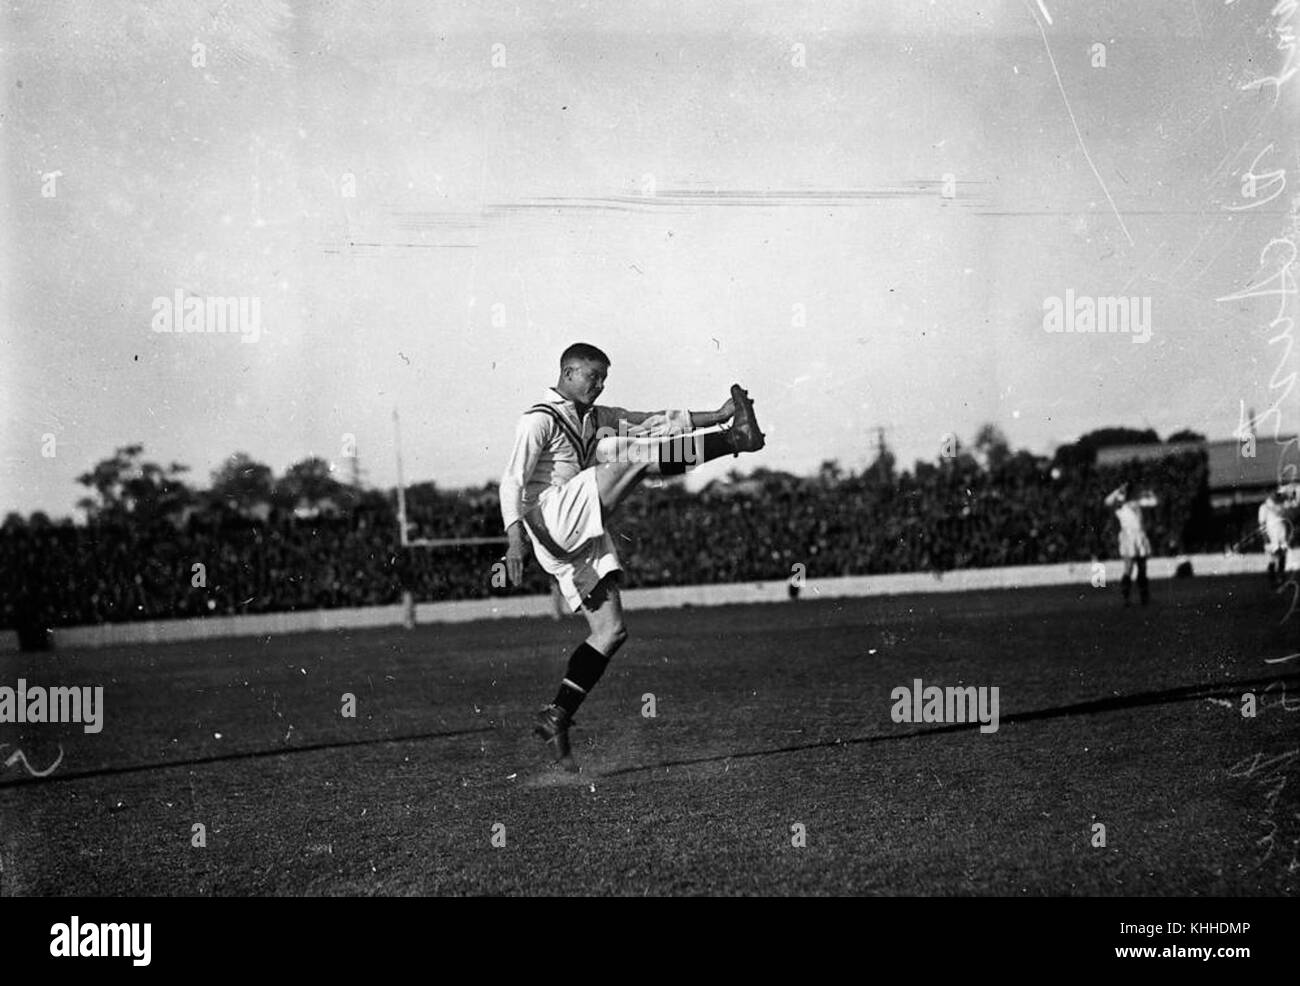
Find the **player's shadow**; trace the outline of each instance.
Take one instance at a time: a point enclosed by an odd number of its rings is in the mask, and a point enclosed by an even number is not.
[[[1300,689],[1300,673],[1197,685],[1115,696],[1045,709],[1024,711],[999,716],[999,727],[1006,725],[1211,699],[1238,701],[1244,692],[1278,687]],[[242,761],[329,750],[385,744],[441,740],[497,731],[493,726],[420,733],[238,752],[201,757],[55,773],[45,777],[19,776],[0,779],[0,788],[29,784],[42,784],[234,761]],[[979,729],[979,721],[939,725],[876,735],[820,741],[621,767],[601,773],[606,778],[658,769],[732,761],[828,748],[903,741]]]
[[[267,749],[260,749],[181,759],[95,768],[51,774],[47,776],[18,775],[0,781],[0,789],[25,784],[50,783],[144,772],[180,767],[189,767],[219,763],[255,760],[297,754],[379,745],[438,740],[495,732],[494,726],[468,728],[390,736],[370,737],[358,740],[329,741]],[[0,748],[0,755],[6,752]]]
[[[1211,699],[1226,700],[1236,704],[1245,691],[1260,691],[1281,686],[1284,697],[1288,688],[1300,688],[1300,673],[1186,686],[1111,697],[1049,708],[1018,712],[998,716],[999,728],[1005,725],[1098,714],[1121,710]],[[812,742],[723,754],[663,761],[651,764],[631,765],[603,772],[605,778],[657,769],[723,762],[837,747],[897,742],[979,729],[981,724],[977,721],[946,724],[874,735]]]

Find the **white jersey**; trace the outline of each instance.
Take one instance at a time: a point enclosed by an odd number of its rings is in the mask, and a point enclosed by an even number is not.
[[[1135,501],[1126,501],[1117,508],[1115,512],[1120,524],[1120,532],[1121,538],[1126,536],[1136,538],[1144,533],[1144,525],[1140,506]]]
[[[1271,553],[1286,548],[1288,540],[1287,523],[1286,514],[1282,507],[1271,499],[1266,499],[1260,506],[1257,517],[1259,523],[1264,530],[1266,543],[1266,551]]]
[[[682,433],[691,429],[689,411],[633,412],[619,407],[593,406],[580,416],[574,403],[550,387],[543,399],[523,414],[519,421],[509,462],[500,484],[500,503],[504,526],[508,528],[536,505],[543,494],[552,487],[561,487],[593,463],[597,441],[606,436],[656,436]]]
[[[1143,507],[1157,505],[1154,496],[1146,495],[1135,500],[1124,499],[1122,492],[1117,490],[1106,497],[1105,504],[1114,510],[1120,526],[1119,539],[1119,553],[1122,558],[1145,558],[1151,554],[1151,546],[1144,529]]]

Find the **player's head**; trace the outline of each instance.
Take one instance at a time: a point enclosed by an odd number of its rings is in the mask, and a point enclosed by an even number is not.
[[[563,352],[560,362],[560,377],[556,389],[570,399],[580,404],[592,405],[603,390],[610,363],[609,357],[597,347],[584,343],[574,343]]]

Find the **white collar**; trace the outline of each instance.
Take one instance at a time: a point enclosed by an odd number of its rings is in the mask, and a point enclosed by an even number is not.
[[[562,394],[552,386],[547,389],[547,393],[543,400],[544,403],[557,404],[572,412],[575,418],[582,418],[586,415],[578,415],[576,403]],[[592,405],[587,408],[586,414],[593,413],[595,405]]]

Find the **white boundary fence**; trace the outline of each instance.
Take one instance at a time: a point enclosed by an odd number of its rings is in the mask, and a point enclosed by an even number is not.
[[[110,624],[55,629],[53,636],[55,649],[86,648],[230,637],[261,636],[325,630],[402,626],[406,617],[403,605]],[[804,599],[880,596],[1074,584],[1092,585],[1092,562],[1076,563],[959,570],[942,574],[914,573],[826,578],[806,577],[800,596]],[[626,609],[653,609],[788,601],[789,580],[624,590],[623,598]],[[550,595],[538,595],[416,604],[416,624],[546,616],[554,612]],[[1257,553],[1248,555],[1211,554],[1151,559],[1147,568],[1152,579],[1170,578],[1181,561],[1190,561],[1195,576],[1264,573],[1267,559]],[[1119,582],[1122,562],[1107,559],[1105,566],[1107,585]],[[17,634],[0,631],[0,653],[17,651]]]

